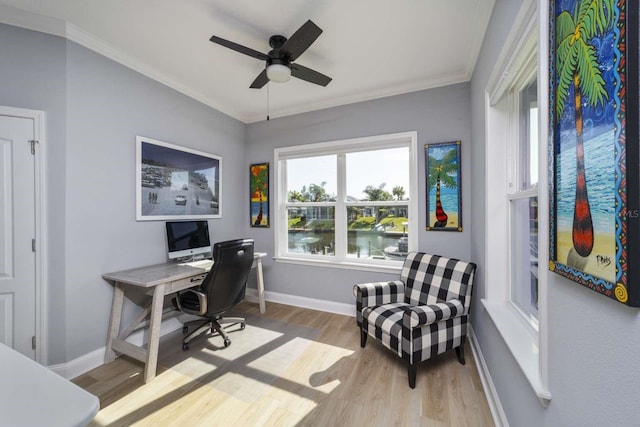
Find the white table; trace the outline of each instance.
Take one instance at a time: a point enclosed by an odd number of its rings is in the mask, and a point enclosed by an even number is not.
[[[163,319],[163,304],[165,296],[200,284],[213,264],[209,259],[192,263],[186,263],[182,264],[171,262],[104,274],[101,276],[114,285],[114,290],[105,356],[105,364],[115,360],[116,353],[125,354],[138,360],[145,364],[144,383],[153,379],[156,373],[161,323]],[[147,295],[152,295],[152,300],[150,306],[144,309],[132,324],[119,333],[124,299],[124,290],[125,286],[133,286],[145,290]],[[252,268],[257,268],[257,282],[260,313],[265,313],[264,287],[262,267],[262,259],[267,253],[255,252]],[[126,341],[133,331],[149,325],[149,336],[147,348],[135,345]],[[149,321],[144,320],[149,314]]]
[[[99,408],[99,401],[97,397],[64,378],[0,342],[0,425],[16,427],[26,426],[68,427],[85,426],[93,420]]]

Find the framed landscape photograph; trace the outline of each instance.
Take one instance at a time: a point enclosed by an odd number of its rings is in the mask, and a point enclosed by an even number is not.
[[[269,163],[250,164],[250,223],[251,227],[263,227],[267,228],[270,226],[269,207]]]
[[[168,220],[221,218],[221,157],[144,137],[138,136],[136,140],[136,220]]]
[[[460,172],[460,141],[430,144],[425,144],[426,186],[426,231],[462,231],[461,187]]]
[[[624,0],[613,1],[551,0],[550,5],[550,88],[549,92],[550,148],[550,251],[549,270],[626,305],[640,306],[638,249],[640,238],[638,139],[638,3]]]

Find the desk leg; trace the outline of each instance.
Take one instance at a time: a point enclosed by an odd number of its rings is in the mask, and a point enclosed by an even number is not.
[[[262,265],[262,261],[260,257],[256,261],[257,275],[257,279],[258,297],[259,301],[260,313],[265,313],[266,309],[265,299],[264,292],[264,283]]]
[[[124,293],[121,284],[115,282],[114,289],[108,334],[108,338],[106,346],[105,359],[105,364],[115,360],[116,354],[112,348],[113,340],[117,338],[120,326],[124,297]]]
[[[154,289],[150,317],[149,340],[147,346],[146,359],[144,377],[145,384],[155,378],[156,373],[160,334],[160,328],[162,320],[163,303],[165,294],[165,284],[159,284]]]

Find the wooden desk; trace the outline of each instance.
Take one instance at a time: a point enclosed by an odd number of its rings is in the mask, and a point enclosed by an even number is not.
[[[57,374],[5,345],[0,342],[0,379],[0,424],[14,427],[27,426],[70,427],[74,426],[83,427],[88,425],[94,418],[99,408],[99,401],[97,397]]]
[[[156,373],[161,323],[163,319],[174,314],[163,315],[163,304],[165,296],[200,284],[213,264],[209,259],[200,262],[180,264],[173,262],[136,268],[101,275],[104,279],[110,281],[114,285],[114,289],[105,358],[105,364],[115,360],[116,353],[125,354],[145,363],[144,379],[145,383],[153,379]],[[147,295],[152,295],[152,302],[129,326],[119,333],[124,299],[124,289],[127,285],[145,289]],[[262,268],[262,259],[267,253],[255,252],[252,268],[257,268],[257,282],[259,303],[261,314],[266,310],[264,298],[264,288]],[[137,346],[126,341],[127,337],[136,330],[149,325],[149,337],[146,349],[142,346]],[[145,321],[148,315],[150,320]]]

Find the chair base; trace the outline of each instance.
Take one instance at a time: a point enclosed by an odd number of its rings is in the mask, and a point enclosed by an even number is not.
[[[465,365],[464,348],[464,339],[463,342],[460,346],[455,348],[457,358],[460,364]]]
[[[418,363],[407,363],[409,388],[414,389],[416,384],[417,371],[417,367]],[[466,363],[464,355],[464,348],[465,338],[463,337],[461,344],[455,348],[457,359],[460,364],[465,365]],[[360,330],[360,344],[361,348],[365,347],[367,340],[368,334],[362,327]]]
[[[412,364],[408,362],[408,376],[409,386],[411,389],[415,389],[417,372],[417,363]]]
[[[363,348],[365,347],[368,335],[363,329],[360,330],[361,334],[361,340],[360,344],[361,348]]]
[[[225,347],[228,347],[232,343],[225,330],[225,328],[236,324],[240,324],[240,330],[243,330],[246,326],[244,318],[236,317],[218,317],[216,318],[204,319],[192,321],[185,323],[183,327],[183,334],[187,334],[183,339],[182,349],[185,351],[189,349],[189,343],[194,339],[204,333],[210,331],[211,335],[217,333],[223,337]],[[190,326],[195,324],[200,325],[189,334],[188,331]]]
[[[414,389],[416,384],[417,370],[417,363],[412,364],[408,363],[407,365],[408,371],[408,380],[410,388]],[[463,344],[455,348],[457,358],[460,364],[465,365],[464,350]]]

